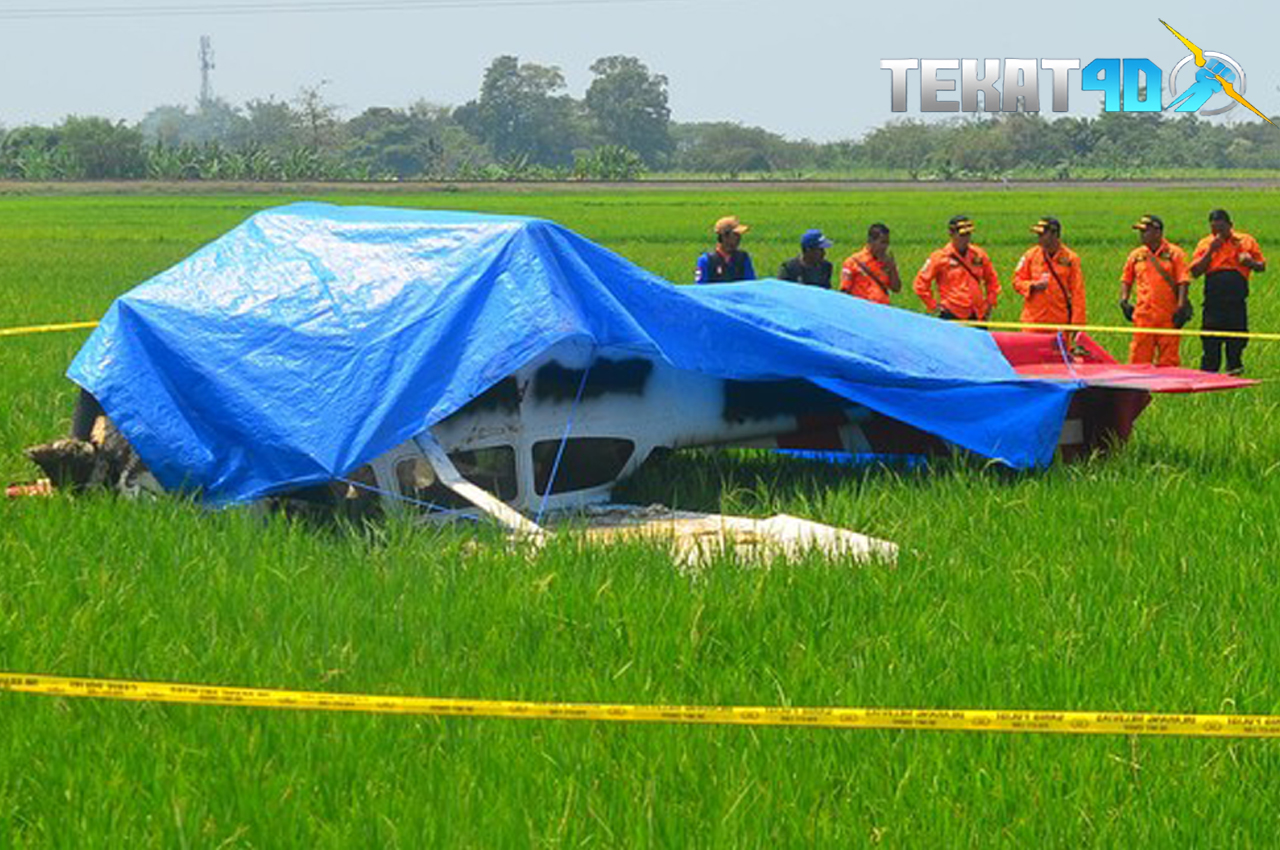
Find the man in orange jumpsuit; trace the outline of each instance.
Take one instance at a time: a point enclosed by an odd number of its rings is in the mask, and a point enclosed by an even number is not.
[[[1132,227],[1140,231],[1141,246],[1130,252],[1121,275],[1121,309],[1126,318],[1139,327],[1154,328],[1181,328],[1191,317],[1191,307],[1188,297],[1190,275],[1184,251],[1165,239],[1162,219],[1154,215],[1145,215]],[[1158,366],[1180,366],[1180,337],[1173,335],[1140,334],[1134,334],[1131,344],[1129,363],[1151,365],[1153,358]],[[1129,300],[1136,286],[1136,306]]]
[[[1251,272],[1265,272],[1266,261],[1256,240],[1248,234],[1234,230],[1229,214],[1224,209],[1215,209],[1209,213],[1210,234],[1199,241],[1191,260],[1190,272],[1193,277],[1205,276],[1204,297],[1202,309],[1202,329],[1209,330],[1248,332],[1247,299]],[[1215,336],[1203,336],[1200,370],[1217,373],[1221,367],[1222,351],[1225,345],[1228,374],[1243,374],[1242,354],[1248,340]]]
[[[936,312],[939,318],[984,321],[989,318],[996,305],[1000,289],[996,272],[984,250],[970,242],[975,223],[966,216],[956,215],[949,222],[950,243],[929,255],[914,281],[914,289],[930,313]],[[934,290],[936,284],[938,296],[935,301]]]
[[[1061,242],[1061,224],[1055,217],[1043,217],[1030,230],[1038,236],[1038,244],[1024,253],[1014,272],[1014,288],[1025,300],[1020,320],[1027,323],[1046,324],[1084,324],[1086,320],[1086,302],[1083,275],[1079,256]]]
[[[1080,257],[1061,242],[1061,224],[1055,217],[1042,217],[1030,230],[1037,235],[1038,244],[1025,252],[1016,266],[1013,277],[1013,287],[1025,300],[1020,318],[1020,322],[1038,324],[1084,324],[1086,320],[1086,297]]]
[[[869,226],[865,247],[845,260],[842,267],[840,290],[863,299],[886,305],[890,304],[890,293],[901,291],[901,282],[895,259],[889,251],[890,229],[880,222]]]

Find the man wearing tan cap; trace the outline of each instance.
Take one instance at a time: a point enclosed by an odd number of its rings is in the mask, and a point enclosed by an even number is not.
[[[749,254],[739,249],[742,235],[750,229],[735,216],[727,216],[718,220],[713,228],[717,241],[716,248],[698,257],[695,273],[695,284],[721,283],[755,280],[756,274]]]
[[[929,255],[914,281],[914,289],[928,311],[944,319],[984,321],[989,318],[996,305],[1000,290],[997,274],[986,252],[970,240],[975,225],[969,217],[957,214],[948,223],[950,238],[949,244]],[[937,288],[937,298],[933,297],[935,284]]]
[[[1158,216],[1149,214],[1141,217],[1132,229],[1140,231],[1141,246],[1130,252],[1121,275],[1121,312],[1138,327],[1153,328],[1182,328],[1191,317],[1192,309],[1188,297],[1190,272],[1184,250],[1164,238],[1163,220]],[[1165,366],[1180,366],[1180,336],[1137,333],[1132,336],[1129,363]],[[1136,305],[1129,301],[1136,287]]]

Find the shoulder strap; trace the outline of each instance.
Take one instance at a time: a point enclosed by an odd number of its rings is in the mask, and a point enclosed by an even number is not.
[[[1042,247],[1042,253],[1045,263],[1048,267],[1051,275],[1062,293],[1067,307],[1068,322],[1070,322],[1074,314],[1072,296],[1070,290],[1061,279],[1054,266],[1053,258],[1049,256],[1047,251]]]
[[[953,250],[949,251],[949,256],[953,257],[968,274],[981,286],[983,282],[982,278]]]
[[[864,274],[880,287],[884,292],[889,293],[888,281],[883,281],[874,273],[870,267],[855,256],[853,258],[856,264],[860,267]]]
[[[1160,262],[1156,252],[1154,252],[1148,247],[1148,252],[1149,260],[1155,267],[1161,276],[1174,291],[1175,295],[1177,294],[1178,285],[1174,280],[1172,276],[1163,266]]]

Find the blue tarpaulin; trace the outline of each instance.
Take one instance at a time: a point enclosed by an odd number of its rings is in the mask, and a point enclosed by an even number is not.
[[[344,475],[450,414],[560,341],[576,338],[665,360],[678,368],[739,380],[808,379],[851,400],[1016,468],[1049,463],[1075,386],[1020,379],[987,334],[816,288],[774,281],[678,288],[588,240],[544,219],[302,203],[265,211],[115,301],[68,370],[68,377],[92,393],[165,488],[196,488],[213,504],[238,502]]]

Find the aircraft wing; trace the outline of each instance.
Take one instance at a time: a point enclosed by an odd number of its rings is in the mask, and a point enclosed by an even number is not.
[[[1194,369],[1111,363],[1072,363],[1060,362],[1023,364],[1015,367],[1017,372],[1026,377],[1047,380],[1082,381],[1088,386],[1149,391],[1155,393],[1190,393],[1239,388],[1258,384],[1255,380],[1200,371]]]
[[[1258,381],[1184,368],[1119,363],[1109,353],[1086,334],[1078,334],[1076,338],[1079,353],[1075,356],[1065,355],[1058,335],[1041,333],[993,333],[993,337],[1010,364],[1021,376],[1044,380],[1079,381],[1090,387],[1137,390],[1158,393],[1187,393],[1231,389],[1254,385]]]

